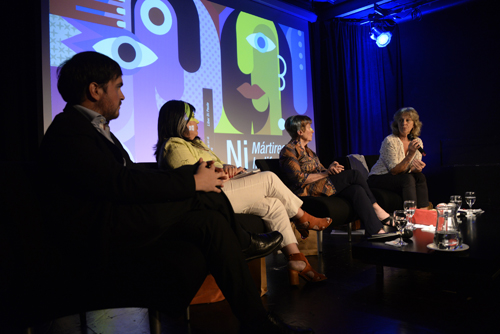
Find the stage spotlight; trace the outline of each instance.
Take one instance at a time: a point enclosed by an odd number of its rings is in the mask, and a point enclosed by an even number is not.
[[[374,21],[370,22],[370,38],[374,40],[379,47],[384,47],[388,45],[391,41],[392,33],[396,25],[395,21],[391,20],[381,20],[379,21]]]
[[[378,47],[384,47],[388,45],[390,43],[392,35],[391,32],[383,32],[376,28],[377,27],[372,27],[371,29],[371,33],[370,35],[371,39],[375,40],[376,43]]]

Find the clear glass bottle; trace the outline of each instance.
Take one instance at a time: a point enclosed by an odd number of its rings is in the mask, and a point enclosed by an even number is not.
[[[436,228],[434,238],[434,243],[437,248],[445,250],[452,250],[456,249],[462,245],[462,236],[456,220],[455,209],[455,204],[448,205],[446,204],[440,204],[436,206],[437,213],[437,217]]]

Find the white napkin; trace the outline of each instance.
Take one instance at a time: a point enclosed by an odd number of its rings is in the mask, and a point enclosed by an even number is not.
[[[433,225],[423,225],[421,230],[424,232],[436,233],[435,232],[435,226]]]
[[[397,240],[387,241],[386,240],[385,244],[393,246],[398,246],[399,248],[399,239],[395,239]],[[409,244],[403,241],[403,246],[405,246]]]
[[[414,224],[414,225],[416,229],[420,228],[424,229],[430,226],[432,227],[435,225],[420,224]]]

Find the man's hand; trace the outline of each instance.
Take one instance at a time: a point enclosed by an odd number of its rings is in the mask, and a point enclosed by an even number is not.
[[[215,163],[212,159],[211,161],[207,161],[207,168],[210,168],[210,166],[214,165],[216,174],[217,173],[221,173],[221,176],[218,178],[225,182],[229,180],[229,178],[225,172],[223,168],[217,167],[215,167]],[[202,161],[201,157],[200,160]]]
[[[215,171],[222,174],[222,176],[218,179],[220,179],[224,182],[229,181],[230,179],[228,175],[224,170],[223,168],[215,167]]]
[[[216,168],[213,163],[208,162],[203,162],[203,159],[200,158],[199,162],[200,164],[197,171],[194,175],[196,187],[196,191],[211,192],[215,192],[220,193],[221,191],[218,187],[222,187],[223,180],[224,176],[224,172],[216,171]]]
[[[341,173],[344,169],[344,166],[340,165],[338,162],[334,161],[329,167],[328,169],[328,173],[329,175],[333,175]]]

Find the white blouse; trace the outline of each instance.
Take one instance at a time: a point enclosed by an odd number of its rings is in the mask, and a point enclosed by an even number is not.
[[[386,174],[404,159],[406,155],[404,151],[404,147],[402,142],[398,137],[393,134],[391,134],[384,139],[381,146],[380,152],[380,156],[378,160],[372,168],[369,175],[379,175]],[[413,159],[422,160],[422,155],[418,150],[413,158]],[[421,148],[423,148],[423,143],[421,139],[417,138],[419,142]],[[410,172],[411,167],[411,163],[410,163],[406,172]]]

